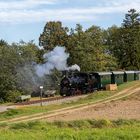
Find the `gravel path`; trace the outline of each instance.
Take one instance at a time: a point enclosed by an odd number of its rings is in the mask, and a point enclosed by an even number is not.
[[[81,95],[73,97],[61,99],[61,100],[47,101],[42,103],[44,107],[45,106],[52,104],[56,104],[67,103],[72,101],[76,101],[80,99],[80,98],[84,98],[88,96],[89,94],[85,95]],[[19,108],[24,106],[24,105],[20,106],[15,105],[11,106],[1,105],[0,108],[0,113],[3,112],[7,111],[9,109],[14,109]],[[40,103],[35,103],[37,104],[25,105],[25,106],[40,106]]]
[[[2,106],[4,105],[0,106],[0,113],[8,110],[9,109],[13,109],[17,107],[13,106]]]
[[[85,106],[78,109],[74,109],[66,112],[67,113],[63,113],[56,115],[45,118],[49,121],[57,121],[55,120],[64,121],[76,120],[85,119],[121,119],[136,119],[140,120],[140,102],[139,98],[135,98],[131,99],[131,98],[125,101],[122,100],[112,101],[110,99],[109,103],[108,101],[106,101],[100,104]],[[131,93],[127,93],[125,94],[130,95],[133,97],[132,93],[134,93],[139,97],[140,92],[140,88],[136,88],[136,89],[132,91],[128,91]]]
[[[132,101],[118,101],[110,103],[104,104],[94,107],[90,107],[87,109],[79,110],[72,112],[71,112],[64,114],[59,115],[52,117],[46,119],[49,121],[68,121],[74,120],[89,119],[109,119],[113,120],[118,119],[136,119],[140,120],[140,101],[130,100]]]
[[[79,100],[80,98],[84,98],[90,95],[89,94],[86,94],[86,95],[72,96],[67,98],[63,98],[64,99],[54,100],[54,101],[46,101],[46,102],[42,102],[42,104],[43,106],[46,106],[51,104],[61,104],[61,103],[68,103],[72,101],[76,101]],[[31,105],[29,105],[29,106],[40,106],[41,103],[31,104]],[[25,105],[25,106],[28,106],[28,105]],[[24,105],[23,105],[24,106]]]

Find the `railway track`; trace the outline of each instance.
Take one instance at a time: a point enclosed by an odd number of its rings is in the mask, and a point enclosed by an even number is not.
[[[29,105],[41,103],[42,101],[42,103],[45,102],[51,102],[64,99],[70,99],[74,97],[80,97],[85,95],[86,94],[81,95],[80,93],[79,95],[69,96],[62,96],[64,97],[60,96],[51,98],[41,99],[43,100],[38,100],[28,101],[15,103],[14,105],[16,105],[20,106],[21,104],[21,106],[25,105]]]

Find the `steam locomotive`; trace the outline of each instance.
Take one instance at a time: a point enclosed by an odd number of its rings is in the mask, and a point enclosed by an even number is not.
[[[104,72],[93,72],[89,73],[77,72],[72,72],[66,71],[68,72],[65,72],[64,76],[61,81],[60,84],[60,95],[63,96],[69,96],[79,94],[84,94],[93,92],[95,90],[105,89],[106,85],[109,84],[115,84],[119,85],[125,82],[137,80],[140,80],[140,71],[122,71]]]
[[[87,73],[75,72],[73,73],[69,73],[62,78],[60,85],[60,95],[63,96],[65,95],[68,96],[79,94],[85,94],[91,92],[95,90],[94,85],[98,84],[96,83],[97,81],[96,79],[92,79],[92,76]]]

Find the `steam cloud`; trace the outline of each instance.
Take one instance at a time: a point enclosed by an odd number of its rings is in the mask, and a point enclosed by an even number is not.
[[[61,71],[62,70],[76,70],[80,71],[80,67],[76,64],[70,67],[67,66],[67,59],[69,58],[69,54],[65,52],[67,51],[66,50],[65,47],[60,47],[59,46],[55,47],[51,52],[45,54],[44,57],[44,58],[46,62],[45,64],[38,65],[35,67],[37,75],[40,77],[44,76],[44,74],[50,74],[52,69],[56,68],[56,69]]]

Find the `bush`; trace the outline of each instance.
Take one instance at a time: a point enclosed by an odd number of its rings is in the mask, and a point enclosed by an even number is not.
[[[4,103],[4,102],[3,98],[0,98],[0,104]]]
[[[45,124],[43,121],[43,123],[39,121],[30,121],[32,122],[28,122],[22,123],[24,122],[20,123],[19,123],[11,125],[12,126],[9,128],[13,129],[17,129],[15,130],[22,129],[35,130],[43,130],[47,131],[48,130],[48,126],[46,122]]]
[[[90,126],[91,124],[93,128],[98,128],[109,127],[113,126],[112,122],[108,120],[104,119],[102,120],[89,120]]]
[[[27,123],[28,125],[28,129],[41,130],[47,130],[47,125],[39,121],[32,121]]]
[[[135,124],[139,122],[138,120],[126,120],[120,119],[112,122],[117,126],[126,125],[131,125]]]
[[[9,109],[9,110],[5,112],[5,117],[10,116],[16,115],[19,114],[19,111],[15,109]]]
[[[60,121],[56,121],[52,123],[59,128],[67,127],[67,122]]]
[[[0,130],[2,127],[2,129],[8,126],[8,124],[6,123],[0,123]]]
[[[68,125],[69,127],[74,128],[82,129],[86,128],[90,128],[90,123],[89,122],[85,120],[86,121],[81,120],[77,120],[75,121],[69,122]]]
[[[27,129],[28,128],[28,124],[26,123],[16,123],[18,124],[14,124],[9,128],[13,129],[17,129],[15,130],[22,129]]]
[[[6,95],[6,101],[11,102],[15,102],[18,96],[20,96],[22,93],[21,92],[16,90],[11,90],[13,91],[9,91]]]

